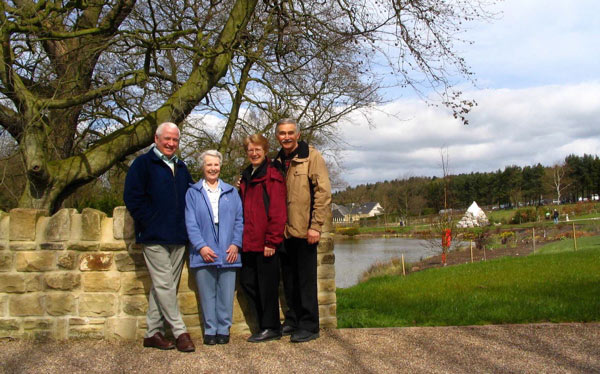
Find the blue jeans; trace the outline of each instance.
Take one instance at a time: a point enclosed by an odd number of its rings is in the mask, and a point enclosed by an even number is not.
[[[204,324],[204,335],[229,335],[229,330],[232,324],[233,304],[236,276],[236,268],[219,268],[215,266],[208,266],[193,269],[200,298]]]

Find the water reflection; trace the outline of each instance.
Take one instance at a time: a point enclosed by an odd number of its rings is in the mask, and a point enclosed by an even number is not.
[[[434,247],[431,242],[427,240],[400,238],[371,238],[354,240],[350,239],[344,240],[336,240],[334,250],[335,256],[336,286],[342,288],[353,286],[358,283],[360,276],[376,262],[386,262],[395,257],[399,259],[403,253],[406,262],[416,262],[435,255],[441,253],[441,247]]]

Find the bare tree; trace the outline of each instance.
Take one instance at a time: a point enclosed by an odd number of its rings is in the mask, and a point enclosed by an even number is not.
[[[166,120],[182,125],[192,112],[217,114],[229,120],[217,138],[220,149],[232,149],[231,142],[246,118],[240,114],[255,110],[264,112],[270,120],[264,124],[263,132],[279,117],[285,115],[299,118],[305,133],[310,136],[333,126],[345,114],[378,102],[377,92],[384,84],[383,76],[392,72],[397,84],[418,90],[434,89],[457,116],[462,116],[472,105],[452,89],[451,78],[456,74],[469,78],[470,73],[464,60],[456,53],[455,42],[464,22],[486,16],[487,0],[442,2],[435,0],[385,0],[381,2],[280,0],[175,0],[171,1],[103,0],[52,2],[29,0],[0,0],[3,8],[0,17],[0,34],[4,43],[0,53],[0,125],[18,144],[26,175],[26,185],[19,199],[19,206],[56,210],[73,191],[98,177],[131,154],[151,144],[156,126]]]

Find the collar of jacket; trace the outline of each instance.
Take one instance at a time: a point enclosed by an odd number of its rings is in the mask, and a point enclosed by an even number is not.
[[[292,154],[296,154],[291,158],[296,160],[301,159],[305,159],[309,157],[309,144],[304,141],[299,141],[298,143],[298,147],[296,149]],[[281,148],[277,156],[277,160],[282,163],[283,163],[286,158],[283,148]]]
[[[158,156],[154,151],[154,147],[152,147],[147,153],[153,162],[159,162],[164,164],[164,161],[160,158]],[[174,161],[176,166],[181,166],[183,163],[183,161],[177,157]]]
[[[221,189],[221,195],[225,193],[227,193],[233,190],[233,186],[230,185],[226,183],[219,178],[219,186]],[[190,188],[193,188],[199,191],[204,191],[203,184],[204,179],[200,179],[200,180],[191,186]]]
[[[270,160],[266,156],[265,159],[259,166],[254,174],[252,172],[253,169],[251,163],[247,168],[246,167],[242,173],[242,179],[246,181],[247,182],[252,182],[256,180],[260,179],[266,176],[267,170],[268,164],[269,166]]]

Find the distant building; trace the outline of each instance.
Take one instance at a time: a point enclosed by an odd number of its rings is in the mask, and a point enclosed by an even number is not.
[[[356,204],[352,203],[344,206],[332,203],[332,215],[334,223],[348,223],[357,221],[363,218],[377,216],[384,213],[383,207],[377,202],[366,202],[368,203]]]

